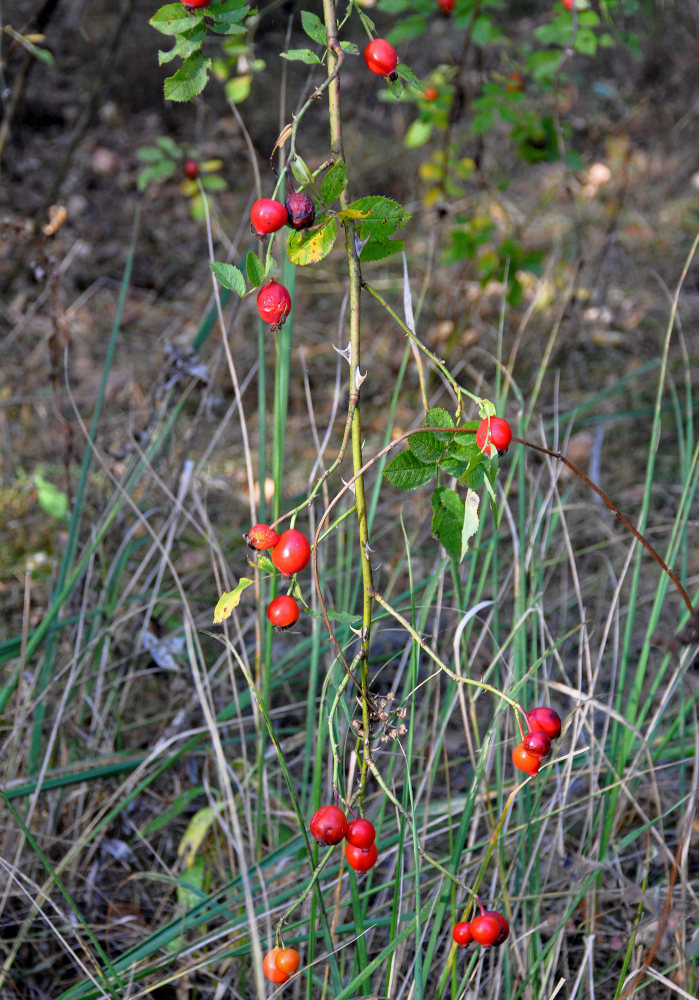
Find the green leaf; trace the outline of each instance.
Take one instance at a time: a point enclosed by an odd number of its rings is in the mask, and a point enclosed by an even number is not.
[[[166,79],[164,85],[164,94],[166,99],[179,102],[187,101],[203,91],[208,79],[208,73],[211,67],[211,59],[205,58],[199,50],[188,58],[172,77]]]
[[[152,180],[156,180],[170,176],[174,173],[175,165],[173,161],[167,160],[160,160],[159,162],[148,166],[139,173],[137,180],[137,189],[142,192]]]
[[[343,52],[348,54],[355,55],[359,55],[360,50],[359,50],[358,46],[351,42],[347,41],[341,41],[340,46]]]
[[[232,591],[223,593],[220,597],[214,610],[213,624],[217,624],[229,618],[233,611],[239,604],[242,594],[246,588],[252,585],[253,581],[248,578],[242,577],[236,586]]]
[[[339,161],[333,165],[323,178],[321,189],[321,195],[322,201],[326,204],[330,204],[338,198],[347,185],[347,169],[344,161]]]
[[[321,45],[326,46],[327,42],[327,37],[325,27],[317,15],[302,9],[301,14],[302,25],[305,32],[310,38]]]
[[[360,255],[360,261],[364,263],[380,261],[400,252],[404,249],[404,241],[400,240],[390,240],[388,241],[370,241],[363,249]]]
[[[174,140],[169,136],[160,136],[155,140],[156,146],[163,150],[167,155],[173,159],[178,159],[182,157],[182,152]]]
[[[325,224],[316,225],[307,230],[293,231],[289,234],[287,242],[287,251],[289,260],[294,264],[303,266],[319,262],[329,253],[335,242],[337,235],[337,218],[333,215]]]
[[[53,484],[45,479],[39,472],[35,472],[33,478],[37,488],[38,500],[40,506],[43,511],[50,516],[58,520],[62,520],[67,516],[69,507],[68,498],[66,494]]]
[[[477,493],[470,489],[468,489],[464,507],[464,515],[461,534],[461,546],[460,550],[459,561],[463,559],[469,548],[470,539],[476,534],[479,526],[479,521],[478,512],[480,499]]]
[[[281,57],[290,61],[300,61],[307,64],[311,64],[320,63],[321,61],[317,54],[308,49],[292,49],[284,53],[280,53]]]
[[[246,257],[246,272],[248,281],[253,287],[257,287],[261,284],[265,277],[265,267],[264,263],[253,251],[249,251]]]
[[[464,522],[465,504],[461,497],[452,489],[445,487],[438,487],[434,492],[431,500],[433,511],[432,530],[433,534],[440,542],[451,557],[459,562],[461,558],[462,534]]]
[[[186,11],[182,3],[173,3],[161,7],[148,22],[154,28],[164,34],[171,35],[178,35],[193,27],[193,15]]]
[[[591,29],[580,29],[576,35],[573,47],[576,51],[582,54],[591,56],[595,54],[598,44],[596,35]]]
[[[395,232],[409,221],[410,215],[404,207],[391,199],[381,196],[368,196],[351,203],[348,208],[359,213],[358,220],[358,227],[361,239],[375,239],[381,241],[385,241]]]
[[[244,277],[240,269],[233,265],[211,261],[210,266],[215,276],[221,285],[226,288],[235,291],[241,298],[245,293],[246,289]]]
[[[177,56],[185,60],[196,51],[200,49],[206,34],[206,26],[204,22],[200,22],[188,31],[176,37],[176,42],[172,49],[167,52],[161,51],[158,53],[159,65],[163,65]]]
[[[136,155],[139,160],[148,163],[155,163],[163,161],[163,151],[156,146],[148,146],[146,147],[141,147],[136,150]]]
[[[539,82],[550,80],[554,77],[558,69],[563,53],[557,50],[543,50],[532,54],[527,58],[526,65],[526,71],[534,79]]]
[[[227,189],[227,184],[224,178],[223,178],[217,174],[206,174],[201,177],[201,181],[205,190],[210,191],[221,191]]]
[[[400,453],[385,467],[383,475],[393,486],[402,491],[411,491],[427,484],[433,479],[436,473],[436,465],[426,465],[421,462],[408,450]]]
[[[240,24],[250,12],[245,0],[226,0],[225,3],[214,4],[208,11],[211,21],[212,30],[219,34],[233,34],[242,33],[247,30],[244,25]]]
[[[407,129],[404,141],[406,148],[419,148],[428,142],[433,128],[433,123],[430,121],[424,121],[417,118]]]
[[[399,62],[396,67],[396,72],[401,80],[420,89],[423,87],[420,79],[408,65],[402,62]]]
[[[290,166],[295,179],[302,187],[313,183],[313,176],[311,171],[301,156],[294,155],[290,162]]]
[[[445,435],[440,435],[431,431],[424,431],[410,436],[407,441],[410,452],[421,462],[427,464],[438,463],[448,450],[449,442]],[[433,408],[427,412],[425,419],[425,425],[443,427],[450,429],[454,426],[452,416],[442,408]]]

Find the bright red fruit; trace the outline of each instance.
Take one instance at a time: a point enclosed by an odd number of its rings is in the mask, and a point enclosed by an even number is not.
[[[480,450],[492,454],[494,448],[501,455],[506,452],[512,439],[512,432],[510,426],[503,418],[495,417],[489,417],[481,421],[476,433],[476,442]]]
[[[276,628],[281,629],[289,628],[298,621],[300,612],[299,607],[295,599],[289,595],[280,595],[272,600],[268,606],[267,611],[267,616],[269,620]]]
[[[544,731],[536,730],[524,735],[522,744],[528,753],[540,758],[548,756],[551,748],[551,739]]]
[[[521,92],[524,88],[524,82],[522,76],[517,73],[511,73],[508,78],[509,81],[506,87],[506,92]]]
[[[271,559],[276,568],[284,575],[291,576],[302,570],[308,565],[311,555],[311,548],[310,543],[306,536],[296,529],[288,529],[279,536],[279,540],[272,550]]]
[[[485,915],[494,917],[498,922],[500,929],[500,933],[497,938],[493,943],[496,947],[501,944],[509,937],[510,929],[509,925],[504,916],[497,911],[487,910],[483,912]]]
[[[291,975],[297,970],[300,963],[300,957],[298,951],[293,948],[286,948],[278,951],[275,962],[277,969],[283,972],[287,975]]]
[[[575,0],[561,0],[562,3],[565,8],[569,10],[572,10],[575,5]]]
[[[530,726],[533,731],[540,731],[546,733],[552,741],[560,737],[562,726],[561,718],[556,711],[548,707],[539,706],[527,713],[527,718]]]
[[[288,215],[290,226],[297,230],[308,228],[313,224],[315,217],[315,207],[311,198],[306,194],[298,192],[290,191],[285,201],[285,205]]]
[[[376,834],[373,824],[369,821],[363,818],[358,818],[353,820],[349,823],[346,835],[347,841],[355,847],[362,849],[369,849],[374,842]]]
[[[524,772],[534,776],[539,772],[541,762],[540,758],[528,752],[524,747],[524,743],[520,743],[513,751],[512,758],[515,767]]]
[[[426,87],[423,92],[425,101],[430,102],[436,100],[438,96],[438,92],[435,88],[431,87]]]
[[[211,3],[211,0],[181,0],[184,6],[189,7],[196,9],[203,8],[207,6]]]
[[[199,170],[199,166],[197,161],[193,159],[186,159],[184,166],[184,171],[187,178],[193,180],[197,177]]]
[[[288,215],[286,207],[280,202],[273,199],[263,198],[255,201],[251,207],[250,216],[253,229],[260,237],[281,229],[288,222]]]
[[[484,946],[491,946],[496,944],[502,932],[501,924],[492,913],[484,913],[474,918],[470,923],[470,930],[473,940]]]
[[[375,38],[367,44],[363,52],[365,63],[372,73],[392,79],[396,78],[395,70],[397,65],[398,59],[396,51],[392,45],[386,40],[381,38]]]
[[[470,944],[473,939],[471,932],[470,922],[459,922],[454,925],[452,933],[453,940],[460,946],[464,947]]]
[[[350,866],[357,871],[362,872],[366,872],[374,866],[378,858],[378,850],[376,844],[372,843],[369,848],[365,849],[359,848],[350,843],[346,844],[346,854],[347,860]]]
[[[284,983],[288,978],[288,974],[276,966],[276,961],[277,955],[283,950],[278,947],[274,947],[264,956],[263,963],[263,973],[266,978],[275,983]]]
[[[277,544],[279,537],[276,531],[266,524],[259,523],[252,526],[247,533],[243,536],[246,543],[251,549],[258,550],[265,550],[271,548]]]
[[[264,322],[271,324],[273,330],[280,328],[291,311],[291,298],[287,289],[281,284],[271,279],[269,282],[261,286],[257,296],[257,307],[259,315]]]
[[[338,806],[330,805],[321,807],[317,810],[311,820],[309,829],[313,837],[321,843],[329,845],[335,845],[345,838],[347,831],[347,821],[344,813]]]
[[[455,4],[455,0],[438,0],[438,5],[440,9],[443,13],[448,14],[454,9]]]

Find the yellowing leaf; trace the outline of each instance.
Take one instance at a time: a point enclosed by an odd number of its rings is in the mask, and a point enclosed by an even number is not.
[[[201,846],[217,816],[218,808],[207,806],[196,812],[190,821],[178,847],[177,854],[182,860],[184,867],[188,869],[192,867],[196,860],[196,856]]]
[[[214,611],[213,623],[217,624],[229,618],[233,611],[239,604],[243,591],[252,584],[253,580],[243,577],[238,583],[234,590],[222,594],[218,601]]]

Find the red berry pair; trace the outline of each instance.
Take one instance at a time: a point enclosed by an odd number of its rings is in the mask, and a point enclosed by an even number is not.
[[[283,983],[296,971],[300,963],[299,953],[294,948],[281,948],[276,946],[264,955],[263,964],[263,972],[266,978],[275,983]]]
[[[533,776],[538,774],[542,760],[549,754],[552,741],[560,736],[562,725],[560,717],[553,709],[544,706],[540,706],[527,713],[527,720],[531,730],[524,736],[522,742],[515,747],[512,756],[514,765],[520,770]]]
[[[491,910],[485,910],[469,922],[460,922],[455,925],[452,932],[453,939],[460,946],[465,947],[473,941],[484,946],[499,946],[508,938],[510,931],[509,924],[501,913]]]
[[[500,456],[507,451],[512,439],[512,432],[508,423],[502,418],[491,416],[482,420],[476,432],[476,442],[479,449],[490,456],[496,451]]]
[[[308,538],[296,529],[288,529],[280,535],[272,528],[265,524],[256,524],[251,527],[244,537],[247,544],[255,550],[263,550],[272,549],[271,559],[276,568],[286,576],[292,576],[306,567],[310,560],[311,548]],[[267,609],[268,620],[278,629],[289,628],[298,621],[300,613],[298,603],[291,595],[280,595],[272,600]]]
[[[320,807],[310,821],[310,833],[320,844],[335,845],[346,839],[346,857],[349,865],[358,872],[366,872],[374,866],[378,858],[378,850],[375,843],[375,828],[371,822],[363,818],[357,818],[348,823],[344,813],[339,807],[331,805]]]

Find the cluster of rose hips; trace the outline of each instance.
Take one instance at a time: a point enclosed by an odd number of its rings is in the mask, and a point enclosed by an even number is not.
[[[337,805],[321,806],[313,816],[310,823],[310,833],[321,845],[335,845],[346,839],[346,858],[349,865],[358,872],[366,872],[374,866],[378,858],[378,851],[375,841],[375,829],[372,823],[364,818],[355,818],[348,823],[344,813]]]
[[[265,977],[274,983],[283,983],[296,971],[300,963],[299,953],[293,948],[282,948],[275,945],[263,958],[263,972]]]
[[[301,532],[294,528],[288,529],[279,536],[273,527],[260,523],[252,526],[244,537],[249,547],[258,551],[271,550],[270,556],[273,564],[284,576],[290,577],[301,571],[308,565],[311,555],[311,547],[308,538]],[[275,597],[267,607],[267,616],[270,622],[278,629],[288,628],[298,622],[300,611],[297,601],[289,594]]]
[[[542,761],[550,752],[552,741],[560,736],[562,725],[560,717],[556,711],[548,707],[539,706],[527,713],[527,719],[530,729],[528,733],[524,735],[522,741],[514,750],[512,756],[513,762],[516,768],[533,776],[538,774]]]
[[[510,931],[509,924],[503,915],[493,910],[485,910],[481,905],[481,913],[469,922],[459,922],[454,925],[452,933],[453,940],[461,947],[467,946],[473,941],[483,946],[499,946],[508,938]]]

